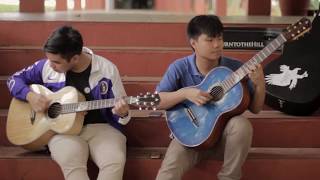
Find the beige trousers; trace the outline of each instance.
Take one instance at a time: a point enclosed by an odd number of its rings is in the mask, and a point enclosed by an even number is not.
[[[108,124],[89,124],[84,126],[79,136],[69,135],[56,135],[50,140],[48,145],[52,157],[60,166],[66,180],[87,180],[89,179],[87,171],[87,163],[89,156],[96,164],[99,168],[98,180],[122,180],[126,156],[126,137],[118,130]]]
[[[160,169],[157,176],[156,180],[180,180],[185,172],[191,168],[195,165],[201,160],[206,158],[210,155],[214,155],[213,156],[224,160],[222,168],[217,176],[219,180],[237,180],[241,178],[241,168],[246,159],[249,150],[251,145],[252,139],[252,128],[251,124],[249,120],[241,116],[236,116],[229,120],[223,132],[222,139],[218,144],[208,151],[200,151],[190,148],[185,147],[180,144],[174,139],[171,142],[168,148]],[[214,174],[211,176],[215,176]]]

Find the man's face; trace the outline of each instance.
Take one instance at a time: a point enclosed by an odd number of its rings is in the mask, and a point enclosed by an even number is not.
[[[201,34],[197,39],[191,39],[190,42],[192,47],[193,47],[196,54],[196,56],[201,57],[205,59],[212,60],[217,60],[221,57],[223,49],[224,44],[222,36],[213,37],[209,37],[209,36],[205,34]]]
[[[52,67],[54,71],[61,73],[64,73],[70,70],[74,65],[72,58],[70,62],[69,63],[66,59],[62,58],[59,54],[54,54],[46,52],[46,56],[50,62],[50,66]]]

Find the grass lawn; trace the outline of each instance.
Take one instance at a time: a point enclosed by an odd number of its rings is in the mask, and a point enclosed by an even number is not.
[[[0,13],[3,12],[18,12],[19,10],[19,5],[15,5],[1,4],[0,2]],[[48,8],[46,5],[45,10],[46,12],[51,11],[55,10],[54,9],[54,7],[49,6]]]
[[[0,4],[0,12],[18,12],[19,10],[19,6],[18,5],[14,5]]]

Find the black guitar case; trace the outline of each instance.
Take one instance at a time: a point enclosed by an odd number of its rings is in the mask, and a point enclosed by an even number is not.
[[[264,69],[266,84],[266,99],[265,103],[272,108],[292,115],[307,115],[311,114],[319,108],[320,102],[320,16],[318,12],[313,21],[311,31],[298,39],[298,40],[287,43],[284,45],[283,54],[277,59],[266,65]]]

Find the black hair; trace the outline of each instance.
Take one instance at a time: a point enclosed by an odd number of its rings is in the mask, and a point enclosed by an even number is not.
[[[58,54],[69,62],[74,55],[80,55],[82,51],[83,45],[83,40],[81,35],[78,30],[75,29],[69,26],[62,26],[54,31],[49,37],[45,44],[43,48],[45,52],[51,53],[54,54]]]
[[[187,27],[187,34],[189,39],[197,39],[201,34],[205,34],[209,37],[218,37],[223,35],[223,25],[219,18],[217,16],[213,15],[198,15],[191,19]]]

